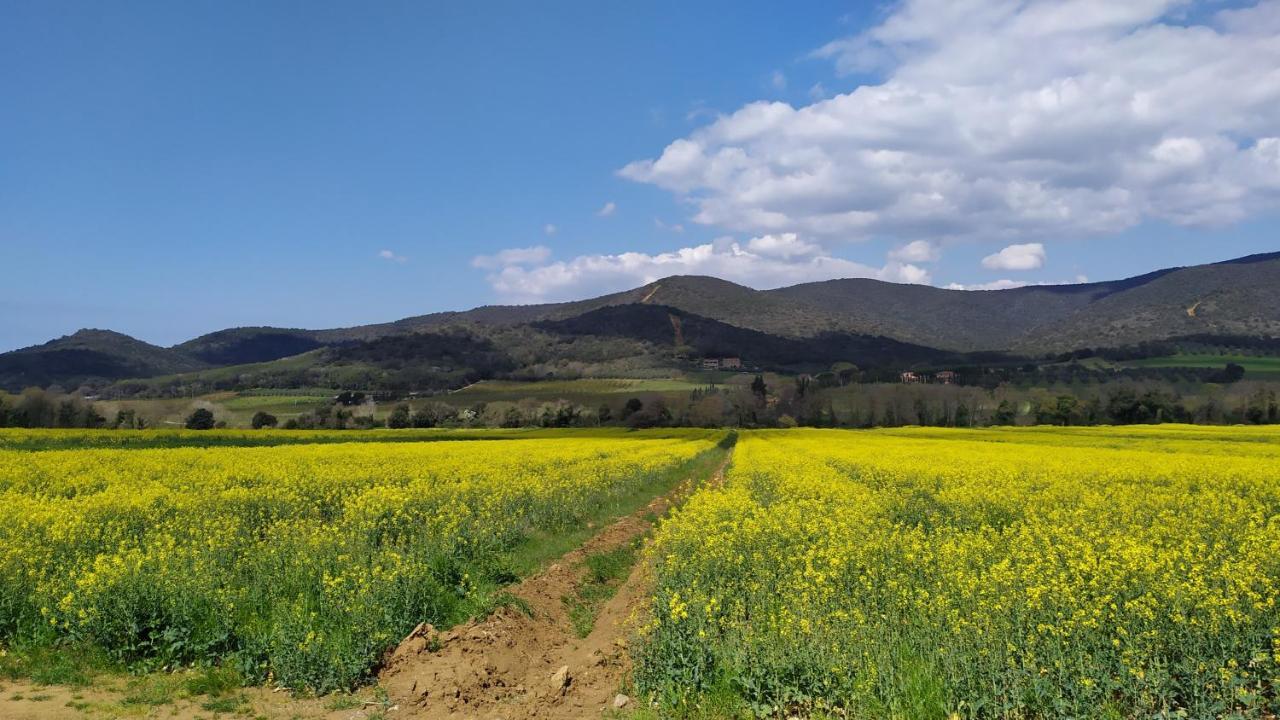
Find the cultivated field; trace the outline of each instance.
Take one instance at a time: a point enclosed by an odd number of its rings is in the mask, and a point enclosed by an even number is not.
[[[672,709],[717,699],[723,707],[776,715],[797,708],[840,710],[856,717],[943,718],[953,712],[976,717],[1270,717],[1276,711],[1280,666],[1280,434],[1272,430],[1185,427],[963,431],[912,429],[856,433],[813,430],[751,432],[740,441],[724,488],[701,492],[657,535],[655,608],[639,658],[637,685]]]
[[[364,442],[334,443],[323,433],[302,433],[316,444],[239,447],[0,449],[0,636],[6,644],[27,650],[72,642],[101,650],[122,663],[147,669],[213,662],[232,666],[249,681],[271,680],[288,688],[324,691],[349,688],[371,677],[381,656],[421,621],[448,626],[486,609],[496,587],[522,572],[520,550],[545,538],[573,534],[610,509],[643,503],[682,476],[682,468],[715,445],[722,432],[690,431],[624,435],[620,432],[483,441],[376,442],[398,434],[351,436]],[[203,444],[236,441],[249,433],[90,433],[80,434],[92,442],[109,437]],[[4,433],[15,446],[27,448],[41,435],[55,446],[64,447],[72,433]]]
[[[364,687],[374,714],[395,706],[404,717],[710,717],[1001,718],[1274,717],[1280,706],[1280,430],[1166,425],[1113,428],[766,430],[737,433],[696,430],[421,430],[353,432],[5,431],[0,439],[0,674],[28,678],[67,653],[103,658],[118,676],[196,667],[239,682],[325,693]],[[271,717],[320,717],[279,702],[241,705]],[[0,716],[32,705],[0,697]]]
[[[1243,355],[1191,354],[1180,354],[1169,356],[1164,356],[1128,361],[1122,364],[1133,367],[1166,368],[1220,368],[1229,363],[1234,363],[1244,367],[1249,377],[1256,377],[1264,379],[1272,379],[1280,375],[1280,357]]]

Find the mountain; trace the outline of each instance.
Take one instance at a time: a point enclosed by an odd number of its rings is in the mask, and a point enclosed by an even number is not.
[[[40,345],[0,354],[0,388],[16,390],[26,387],[59,384],[69,389],[122,379],[188,372],[205,368],[207,364],[176,350],[159,347],[113,331],[93,329],[82,329],[75,333]]]
[[[207,334],[174,346],[173,350],[211,365],[235,365],[268,361],[299,354],[322,347],[326,344],[317,338],[318,333],[314,331],[265,327],[249,327],[222,330]]]
[[[318,330],[264,327],[233,328],[204,335],[165,349],[111,331],[87,330],[36,347],[0,354],[0,388],[17,389],[27,385],[97,386],[124,378],[150,378],[205,370],[201,377],[221,385],[252,382],[338,386],[348,384],[441,387],[495,373],[541,377],[557,373],[594,374],[670,369],[675,355],[738,355],[756,363],[794,369],[820,366],[835,359],[884,368],[973,360],[965,354],[990,353],[1032,357],[1081,349],[1122,348],[1145,342],[1186,337],[1280,337],[1280,253],[1267,253],[1206,265],[1170,268],[1116,281],[983,291],[956,290],[862,279],[841,279],[761,291],[712,277],[671,276],[631,290],[578,301],[518,306],[484,306],[465,311],[434,313],[379,324]]]
[[[806,337],[788,337],[740,327],[666,306],[647,304],[605,306],[567,319],[538,321],[532,324],[537,329],[563,337],[617,337],[646,342],[654,346],[668,346],[673,350],[687,347],[695,357],[746,356],[759,365],[800,369],[821,370],[836,362],[854,360],[865,366],[909,366],[921,363],[936,363],[960,360],[959,354],[882,337],[835,332],[826,332]]]
[[[1161,273],[1153,273],[1148,280],[1098,298],[1079,311],[1041,324],[1011,346],[1026,351],[1039,348],[1057,351],[1088,347],[1113,347],[1196,334],[1280,337],[1280,253],[1269,253],[1213,264],[1189,267]]]
[[[759,291],[714,277],[673,276],[627,291],[574,302],[519,306],[486,306],[467,311],[425,315],[384,324],[318,332],[321,341],[372,337],[458,325],[511,326],[570,318],[605,307],[648,304],[665,306],[745,329],[799,339],[832,332],[884,337],[907,343],[961,352],[1002,351],[1030,354],[1127,345],[1194,334],[1280,336],[1280,253],[1267,253],[1208,265],[1168,268],[1121,280],[1076,284],[1031,286],[999,290],[955,290],[866,279],[841,279]]]

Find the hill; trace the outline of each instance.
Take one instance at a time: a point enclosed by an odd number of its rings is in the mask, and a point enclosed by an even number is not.
[[[737,355],[764,366],[797,369],[844,361],[883,368],[970,361],[972,352],[1034,357],[1085,349],[1123,348],[1176,338],[1280,338],[1280,253],[1268,253],[1207,265],[1163,269],[1123,280],[985,291],[956,290],[862,279],[841,279],[762,291],[707,276],[673,276],[627,291],[572,302],[517,306],[492,306],[415,316],[387,323],[318,330],[264,327],[233,328],[204,335],[167,349],[108,331],[88,330],[35,347],[0,354],[0,388],[17,389],[28,385],[99,386],[119,380],[165,377],[163,385],[186,382],[169,376],[197,373],[200,383],[239,386],[251,380],[285,386],[443,387],[500,373],[526,377],[663,374],[679,357]]]
[[[1280,253],[1269,253],[1220,263],[1183,268],[1159,274],[1147,281],[1100,297],[1078,311],[1039,325],[1011,346],[1026,351],[1036,348],[1061,351],[1085,347],[1114,347],[1190,335],[1280,337]]]
[[[123,379],[193,371],[208,366],[201,361],[176,350],[159,347],[113,331],[94,329],[82,329],[71,335],[62,337],[40,345],[0,354],[0,388],[16,390],[31,386],[61,385],[69,389]]]
[[[324,346],[324,342],[318,339],[315,331],[266,327],[249,327],[222,330],[207,334],[177,345],[172,349],[211,365],[235,365],[268,361],[299,354]]]

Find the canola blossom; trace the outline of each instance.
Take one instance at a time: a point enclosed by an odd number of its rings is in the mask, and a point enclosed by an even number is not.
[[[651,615],[637,653],[636,684],[671,709],[720,693],[739,698],[760,715],[820,713],[853,717],[1273,717],[1280,708],[1280,433],[1273,429],[1161,426],[1136,428],[957,430],[914,428],[877,431],[788,430],[744,432],[723,487],[701,491],[659,531],[653,550],[657,582]]]
[[[258,447],[99,448],[32,451],[33,442],[61,446],[76,438],[22,431],[0,440],[0,643],[82,643],[98,647],[124,661],[155,666],[217,662],[235,665],[245,676],[324,691],[353,685],[369,675],[385,651],[422,620],[448,626],[478,609],[479,586],[511,579],[503,557],[532,534],[570,531],[610,503],[647,490],[714,446],[720,432],[537,434],[528,439],[416,442],[333,442],[336,437],[316,436],[316,443]],[[238,434],[200,436],[129,434],[127,443],[236,443]],[[348,434],[347,439],[373,439],[375,434]]]

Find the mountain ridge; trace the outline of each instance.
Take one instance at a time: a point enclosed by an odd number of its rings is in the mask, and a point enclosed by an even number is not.
[[[608,308],[651,305],[665,307],[692,317],[761,335],[737,334],[718,328],[716,334],[738,337],[743,346],[736,354],[749,354],[751,346],[802,348],[812,338],[879,338],[881,344],[897,343],[944,353],[1007,353],[1032,357],[1091,348],[1113,348],[1190,335],[1280,337],[1280,251],[1198,265],[1166,268],[1127,278],[1091,283],[1029,286],[995,290],[958,290],[861,278],[833,279],[762,291],[711,276],[681,275],[667,277],[628,290],[575,301],[526,305],[493,305],[407,317],[384,323],[316,330],[262,326],[223,329],[165,348],[112,331],[88,329],[35,346],[0,354],[0,387],[58,384],[86,385],[274,361],[326,348],[413,334],[470,328],[478,337],[505,333],[507,343],[554,344],[555,327],[600,327],[598,323],[567,325],[563,322]],[[638,332],[629,341],[650,343],[666,329]],[[861,340],[846,346],[862,348],[868,357],[890,357]],[[630,313],[618,316],[658,323],[661,313]],[[791,342],[777,344],[765,336]]]

